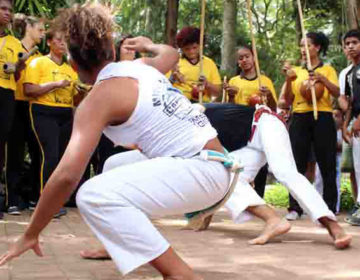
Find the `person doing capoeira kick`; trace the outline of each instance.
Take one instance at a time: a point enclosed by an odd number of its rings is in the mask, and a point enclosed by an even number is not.
[[[37,255],[42,255],[38,240],[41,232],[46,226],[68,198],[77,185],[103,132],[114,142],[127,145],[136,144],[150,160],[117,168],[94,177],[83,184],[77,195],[77,204],[81,214],[87,223],[106,248],[122,274],[126,274],[145,263],[149,263],[162,274],[164,279],[198,280],[203,278],[194,274],[190,267],[177,255],[165,239],[150,222],[148,216],[161,216],[187,213],[207,208],[221,201],[229,190],[231,176],[229,171],[221,162],[205,160],[198,155],[203,151],[215,151],[220,154],[224,154],[224,149],[217,137],[217,133],[204,114],[194,109],[189,100],[172,87],[167,78],[152,66],[159,68],[165,73],[174,67],[178,59],[178,52],[171,47],[153,44],[148,38],[128,39],[127,44],[136,51],[153,53],[156,57],[143,59],[143,63],[133,62],[124,62],[114,63],[114,50],[112,34],[112,17],[101,5],[87,5],[81,6],[77,5],[62,12],[55,22],[55,26],[61,29],[66,35],[72,65],[83,82],[95,85],[76,110],[71,138],[64,155],[56,169],[49,179],[28,227],[25,232],[0,259],[0,266],[32,248]]]
[[[309,215],[314,222],[322,224],[328,231],[333,240],[335,247],[339,249],[347,248],[351,242],[351,236],[346,234],[337,222],[334,213],[330,211],[326,204],[307,179],[297,171],[291,148],[288,132],[282,120],[266,106],[261,106],[257,109],[246,106],[230,104],[206,104],[206,114],[212,125],[217,130],[219,139],[226,148],[231,151],[230,155],[240,160],[244,169],[241,173],[236,187],[232,195],[225,205],[235,222],[239,223],[248,220],[253,216],[257,216],[266,222],[265,228],[260,236],[248,242],[254,245],[261,245],[266,243],[272,238],[290,231],[290,225],[286,220],[282,220],[265,202],[250,185],[261,167],[267,163],[278,181],[285,185]],[[136,162],[149,160],[144,154],[137,150],[111,156],[106,162],[104,168],[105,172],[121,166],[132,164]],[[86,250],[81,252],[82,257],[92,259],[104,259],[110,257],[104,248],[94,250]],[[192,106],[199,108],[197,104]]]

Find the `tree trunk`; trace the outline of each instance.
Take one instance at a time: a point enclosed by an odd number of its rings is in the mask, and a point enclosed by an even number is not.
[[[237,9],[236,0],[224,0],[223,27],[222,45],[221,56],[221,70],[223,70],[230,75],[235,74],[236,68],[236,23]]]
[[[355,29],[359,28],[358,19],[358,8],[360,8],[360,1],[358,0],[347,0],[346,3],[347,24],[347,25],[349,29]]]
[[[167,3],[166,21],[165,32],[165,42],[170,45],[173,46],[176,44],[175,39],[177,31],[178,9],[179,9],[179,0],[168,0]]]
[[[297,43],[301,43],[300,42],[302,38],[302,33],[300,19],[298,7],[297,0],[293,0],[293,2],[294,14],[293,14],[295,21],[295,27]]]

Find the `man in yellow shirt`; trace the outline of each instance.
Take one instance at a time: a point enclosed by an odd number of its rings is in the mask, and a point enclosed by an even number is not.
[[[16,88],[15,73],[6,73],[4,70],[4,64],[8,63],[15,64],[18,59],[18,54],[22,49],[20,41],[11,35],[7,35],[6,31],[7,27],[11,21],[12,15],[12,1],[8,0],[0,0],[0,173],[2,173],[5,160],[5,147],[7,142],[14,116],[15,102],[14,92]]]
[[[199,91],[202,83],[204,88],[203,97],[203,102],[210,102],[212,98],[217,98],[221,91],[221,80],[219,72],[216,65],[213,60],[203,55],[203,76],[201,76],[200,69],[200,57],[199,53],[200,49],[200,30],[197,28],[189,26],[190,27],[185,27],[177,34],[176,39],[177,45],[181,50],[182,54],[177,66],[171,73],[170,80],[176,88],[180,90],[190,101],[197,102],[199,99]]]

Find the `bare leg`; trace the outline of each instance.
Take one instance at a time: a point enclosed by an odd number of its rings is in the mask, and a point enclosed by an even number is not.
[[[167,251],[157,258],[150,262],[151,265],[160,272],[165,280],[203,280],[203,278],[195,274],[189,266],[177,255],[171,247]]]
[[[290,230],[291,226],[289,222],[284,219],[280,218],[272,208],[266,205],[261,205],[257,206],[252,206],[247,208],[246,210],[255,216],[261,219],[266,222],[263,232],[256,238],[249,241],[248,243],[252,245],[263,245],[267,243],[271,239],[275,237],[286,233]]]
[[[346,233],[338,223],[339,222],[331,220],[327,217],[323,217],[319,219],[319,221],[328,231],[330,235],[334,240],[334,246],[338,249],[345,249],[349,247],[352,239],[352,236]]]
[[[110,256],[104,247],[102,247],[97,249],[91,250],[86,250],[80,251],[80,256],[85,259],[98,260],[110,260],[111,258]]]

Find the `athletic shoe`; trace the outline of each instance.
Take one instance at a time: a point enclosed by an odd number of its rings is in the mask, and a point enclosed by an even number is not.
[[[299,216],[298,212],[294,211],[290,211],[285,217],[286,219],[290,221],[294,221],[300,219],[300,214]]]
[[[360,207],[358,210],[344,219],[345,221],[346,222],[354,226],[360,226]]]
[[[7,209],[9,210],[7,211],[9,215],[20,215],[21,213],[20,209],[16,206],[11,206]]]
[[[28,205],[28,209],[31,211],[34,211],[36,207],[37,203],[38,202],[33,201],[29,201]]]
[[[359,202],[355,203],[355,204],[353,208],[349,213],[351,216],[353,214],[360,209],[360,203]]]
[[[52,217],[57,218],[61,218],[59,217],[63,216],[67,214],[67,212],[66,208],[61,208],[58,213],[54,214],[54,216]]]

